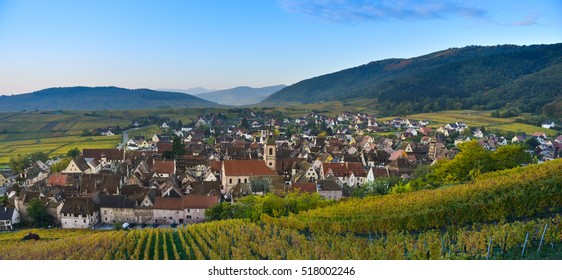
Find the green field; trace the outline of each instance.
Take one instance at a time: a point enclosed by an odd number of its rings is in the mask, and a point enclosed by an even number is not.
[[[173,130],[169,128],[167,130],[165,129],[161,129],[159,126],[155,125],[149,125],[149,126],[137,129],[133,129],[128,131],[129,139],[131,139],[137,136],[142,136],[147,140],[151,139],[155,134],[160,134],[169,133]]]

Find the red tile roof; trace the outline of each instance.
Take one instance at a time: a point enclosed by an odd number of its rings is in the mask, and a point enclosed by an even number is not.
[[[257,176],[278,175],[274,171],[266,166],[264,161],[260,160],[229,160],[227,161],[223,161],[226,176]]]
[[[175,161],[168,161],[156,160],[155,159],[153,168],[156,173],[163,174],[174,174],[175,172]]]
[[[68,176],[67,174],[50,174],[48,178],[48,185],[53,186],[64,186],[67,184],[67,180]]]
[[[331,169],[335,177],[346,177],[352,173],[356,176],[365,177],[367,173],[364,169],[362,164],[357,162],[348,162],[344,163],[323,163],[322,167],[324,171],[324,175],[328,173],[329,169]]]
[[[210,166],[212,171],[215,172],[220,172],[222,167],[222,161],[210,161]]]

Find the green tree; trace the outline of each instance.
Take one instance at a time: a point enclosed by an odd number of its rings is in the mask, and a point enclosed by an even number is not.
[[[45,162],[49,159],[48,155],[46,153],[42,152],[35,152],[30,155],[30,159],[31,161],[35,161],[39,160]]]
[[[479,174],[489,172],[494,170],[493,161],[491,156],[491,152],[482,147],[476,140],[475,140],[459,144],[460,152],[452,159],[438,162],[434,172],[430,178],[435,182],[448,184],[461,182],[473,179]]]
[[[48,212],[45,205],[40,199],[36,198],[33,198],[28,204],[27,211],[29,216],[33,219],[34,225],[37,227],[44,227],[53,224],[53,220],[51,215]]]
[[[76,147],[74,148],[73,148],[68,151],[66,156],[70,158],[74,158],[79,156],[80,154],[80,150]]]
[[[68,167],[69,164],[72,159],[73,158],[67,157],[60,160],[60,161],[51,165],[50,169],[52,173],[59,173],[61,172]]]
[[[23,172],[26,168],[30,166],[30,161],[29,157],[26,157],[18,154],[17,156],[10,158],[9,162],[9,166],[12,171],[17,174],[19,173],[23,173]]]
[[[495,167],[497,170],[508,169],[516,167],[531,161],[531,155],[525,151],[525,147],[522,145],[506,145],[498,148],[496,152],[493,153],[492,157],[495,163]]]
[[[172,151],[173,155],[177,156],[184,155],[186,153],[184,144],[182,140],[179,136],[174,136],[173,141]]]

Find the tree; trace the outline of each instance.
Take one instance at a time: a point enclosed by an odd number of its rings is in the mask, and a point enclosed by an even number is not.
[[[498,148],[496,152],[493,153],[492,157],[495,163],[495,167],[497,170],[508,169],[516,167],[531,161],[531,155],[525,151],[525,147],[522,145],[506,145]]]
[[[50,169],[52,173],[59,173],[61,172],[68,167],[69,164],[72,159],[73,158],[67,157],[60,160],[60,161],[51,165]]]
[[[19,173],[23,173],[26,168],[30,166],[30,161],[28,157],[25,157],[18,154],[16,157],[14,157],[10,158],[9,162],[9,166],[12,171],[17,174]]]
[[[35,152],[30,155],[30,160],[33,161],[37,161],[39,160],[44,162],[48,160],[49,158],[47,154],[43,152]]]
[[[173,141],[172,151],[175,156],[185,155],[186,151],[185,152],[185,147],[182,139],[178,136],[174,136]]]
[[[74,148],[73,148],[68,151],[66,156],[70,158],[74,158],[79,156],[80,154],[80,150],[76,147]]]
[[[45,205],[40,199],[36,198],[33,198],[28,204],[27,211],[29,216],[33,219],[34,225],[37,227],[44,227],[53,224],[53,220],[51,215],[48,212]]]
[[[494,170],[494,164],[491,156],[491,152],[482,147],[476,140],[475,140],[459,144],[459,148],[461,151],[452,159],[438,162],[430,179],[438,183],[445,183],[447,184],[456,183],[473,179],[479,174],[489,172]]]

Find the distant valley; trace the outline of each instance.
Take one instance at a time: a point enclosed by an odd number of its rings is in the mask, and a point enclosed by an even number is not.
[[[255,104],[261,102],[272,94],[286,87],[285,85],[277,85],[273,86],[258,88],[254,88],[245,86],[237,87],[231,89],[221,90],[210,92],[206,92],[198,94],[196,96],[203,99],[225,105],[239,106]]]

